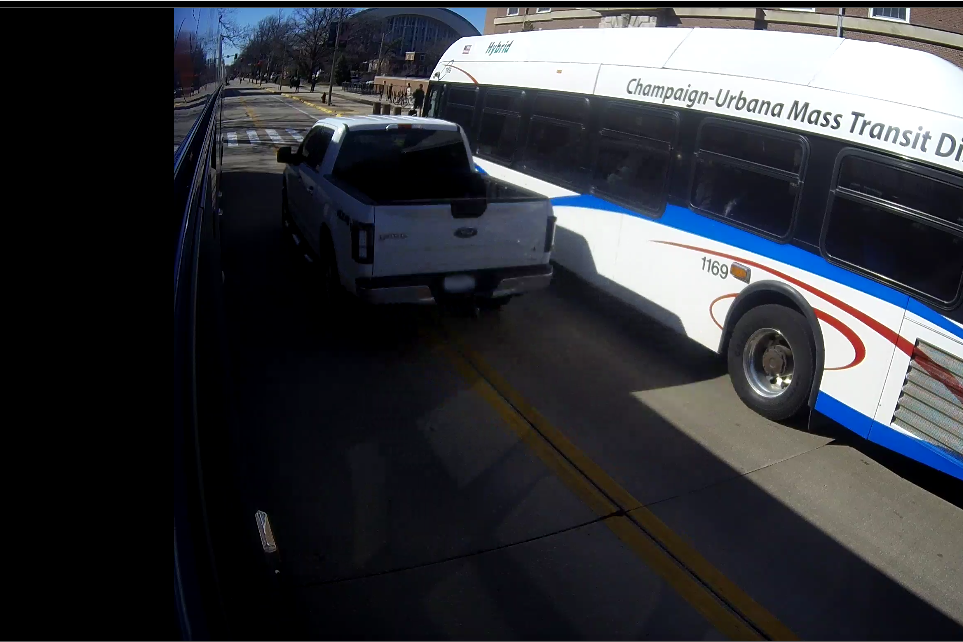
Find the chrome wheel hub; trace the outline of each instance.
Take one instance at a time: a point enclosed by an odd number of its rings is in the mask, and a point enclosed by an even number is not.
[[[763,328],[754,332],[746,343],[743,353],[743,364],[745,377],[754,391],[761,396],[768,398],[774,398],[784,394],[791,384],[794,367],[792,348],[782,333],[773,328]]]

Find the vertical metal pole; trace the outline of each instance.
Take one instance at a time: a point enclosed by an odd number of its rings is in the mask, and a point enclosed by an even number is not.
[[[382,33],[381,42],[379,46],[378,61],[377,63],[376,74],[379,75],[381,74],[381,64],[383,48],[384,40],[385,36],[384,25],[382,25]]]
[[[841,7],[839,9],[838,7],[837,26],[836,35],[839,39],[843,37],[843,32],[842,27],[843,19],[845,8]]]
[[[336,35],[334,46],[334,56],[332,62],[332,68],[329,77],[329,82],[328,101],[329,107],[332,103],[333,93],[333,79],[336,68],[336,66],[338,55],[338,47],[340,36],[340,29],[343,18],[343,14],[344,10],[342,9],[339,15],[339,19],[337,24]]]

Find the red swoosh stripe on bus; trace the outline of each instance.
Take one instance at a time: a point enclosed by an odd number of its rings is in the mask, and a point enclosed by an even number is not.
[[[866,353],[865,346],[857,334],[850,328],[841,321],[829,314],[821,310],[813,309],[816,317],[839,331],[852,344],[854,351],[854,358],[850,363],[844,366],[836,367],[825,367],[824,370],[845,370],[856,366],[864,360]],[[709,314],[711,319],[720,330],[724,329],[715,317],[713,312],[713,308],[716,303],[722,300],[738,296],[738,293],[729,293],[718,297],[709,304]]]
[[[736,256],[695,246],[667,241],[653,241],[653,242],[697,251],[725,258],[752,266],[768,272],[816,295],[852,316],[893,344],[907,355],[912,356],[914,345],[894,331],[873,318],[836,298],[800,280],[765,265]]]
[[[821,310],[814,308],[814,312],[817,318],[832,326],[849,340],[853,346],[855,354],[853,360],[847,365],[839,367],[824,367],[826,371],[835,370],[845,370],[856,366],[864,360],[866,353],[865,346],[857,334],[852,329],[836,318]]]
[[[463,73],[467,76],[472,80],[475,85],[479,84],[478,82],[471,74],[457,66],[449,64],[445,65],[459,71]]]
[[[714,305],[719,301],[728,298],[733,298],[739,295],[736,293],[729,293],[721,296],[713,300],[709,305],[709,313],[710,317],[714,323],[718,326],[720,330],[724,329],[722,325],[718,322],[714,315],[712,310]]]
[[[920,351],[916,350],[913,356],[917,364],[928,374],[941,383],[958,399],[963,403],[963,385],[948,371],[940,365],[936,363]]]

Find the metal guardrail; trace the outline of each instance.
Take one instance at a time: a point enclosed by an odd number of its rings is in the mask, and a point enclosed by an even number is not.
[[[175,273],[174,290],[174,390],[175,395],[174,424],[174,561],[175,611],[183,640],[212,639],[221,627],[222,612],[200,465],[198,434],[198,310],[199,306],[198,285],[209,276],[202,273],[200,255],[203,243],[202,234],[208,232],[218,205],[217,188],[220,154],[220,121],[223,84],[212,93],[196,122],[175,155],[174,164]]]

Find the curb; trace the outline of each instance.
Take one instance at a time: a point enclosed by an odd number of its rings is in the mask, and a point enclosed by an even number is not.
[[[321,111],[327,114],[339,117],[343,115],[343,113],[320,106],[310,101],[303,99],[296,95],[282,91],[278,91],[271,88],[267,88],[261,87],[260,89],[271,93],[296,100]]]

